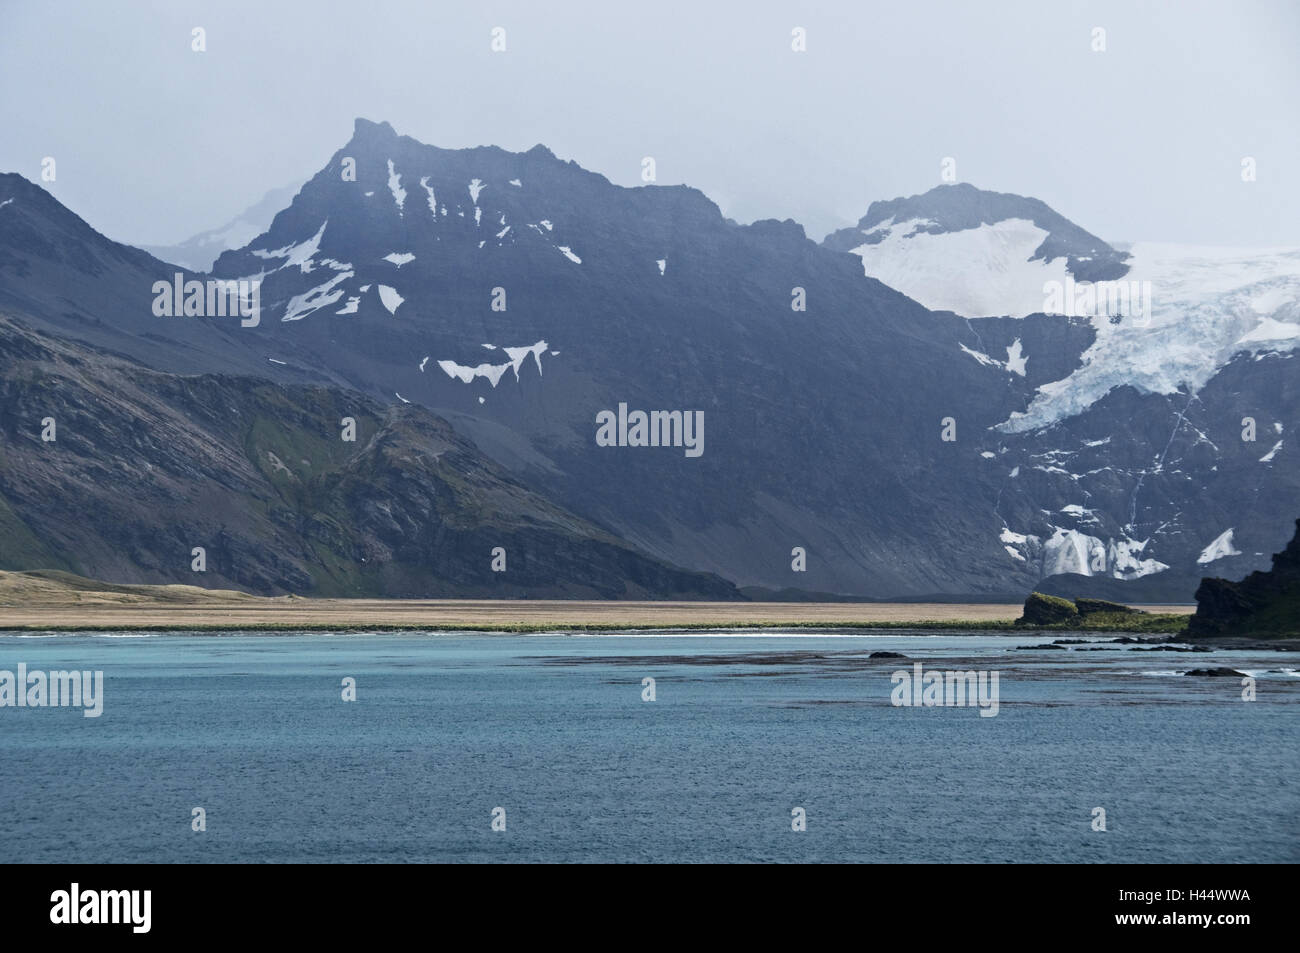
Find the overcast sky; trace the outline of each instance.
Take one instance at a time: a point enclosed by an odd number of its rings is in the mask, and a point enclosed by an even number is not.
[[[871,201],[922,192],[939,183],[942,158],[954,157],[958,179],[985,188],[1037,196],[1102,238],[1249,245],[1300,244],[1300,2],[916,2],[566,2],[241,2],[48,2],[0,0],[0,168],[39,181],[42,157],[56,157],[55,196],[110,237],[134,243],[171,243],[226,222],[274,187],[304,182],[349,138],[355,116],[390,121],[398,132],[445,148],[490,144],[521,151],[539,142],[622,185],[638,185],[642,156],[655,156],[660,184],[685,183],[705,191],[733,219],[795,218],[816,238],[863,215]],[[505,27],[507,52],[491,52],[491,29]],[[794,27],[807,30],[807,52],[790,50]],[[207,52],[191,51],[192,28],[205,28]],[[1242,183],[1241,162],[1256,159],[1257,182]],[[1092,51],[1094,27],[1105,28],[1106,51]]]

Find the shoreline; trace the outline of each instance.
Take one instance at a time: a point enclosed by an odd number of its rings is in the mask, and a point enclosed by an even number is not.
[[[0,606],[0,632],[177,631],[259,631],[266,632],[389,631],[541,633],[567,631],[582,632],[697,631],[778,628],[833,631],[858,630],[1006,633],[1055,632],[1130,632],[1171,635],[1181,630],[1193,606],[1149,606],[1147,614],[1066,627],[1016,625],[1022,606],[1005,604],[871,603],[744,603],[463,600],[366,600],[245,597],[237,600],[207,599],[179,604],[154,601],[83,604],[63,600],[50,604]]]
[[[858,630],[992,633],[1067,632],[1112,632],[1170,636],[1182,631],[1196,606],[1188,604],[1139,605],[1140,614],[1103,613],[1059,625],[1016,625],[1024,610],[1022,603],[943,602],[783,602],[430,598],[408,599],[266,596],[179,584],[114,584],[49,570],[26,572],[0,572],[0,633],[74,632],[397,632],[536,633],[559,632],[688,632],[774,629],[837,632]]]

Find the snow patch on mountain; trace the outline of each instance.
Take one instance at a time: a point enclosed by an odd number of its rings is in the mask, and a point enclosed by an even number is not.
[[[326,219],[312,238],[296,244],[287,245],[275,250],[251,249],[251,254],[265,260],[284,258],[285,260],[276,270],[297,265],[303,273],[309,273],[313,268],[313,259],[318,251],[328,223]]]
[[[959,343],[960,349],[977,360],[980,364],[999,368],[1023,377],[1026,372],[1027,357],[1023,355],[1022,341],[1017,337],[1006,349],[1008,357],[1005,362],[993,358],[986,354]]]
[[[912,219],[896,225],[888,221],[868,230],[865,234],[883,233],[883,239],[850,249],[862,259],[864,272],[935,311],[951,311],[965,317],[1006,316],[1021,317],[1043,311],[1043,284],[1050,281],[1064,282],[1069,275],[1065,256],[1044,262],[1030,260],[1049,233],[1026,219],[1011,219],[960,231],[933,233],[916,230],[934,224],[926,219]]]
[[[1007,348],[1007,360],[1005,364],[1007,370],[1022,377],[1026,375],[1027,356],[1023,355],[1022,343],[1020,338],[1016,338]]]
[[[1196,560],[1199,565],[1206,565],[1216,560],[1230,556],[1240,555],[1240,551],[1235,548],[1233,542],[1234,528],[1229,528],[1217,537],[1204,548]]]
[[[436,221],[438,210],[434,189],[427,184],[429,176],[423,176],[419,181],[420,186],[427,192],[427,204]]]
[[[542,374],[541,354],[548,349],[548,343],[543,339],[530,346],[524,347],[504,347],[505,352],[509,356],[517,378],[519,373],[519,367],[529,354],[533,355],[539,374]]]
[[[388,174],[388,187],[393,197],[400,214],[404,215],[404,204],[407,193],[401,186],[401,175],[395,172],[395,168],[393,160],[387,160]]]
[[[510,366],[509,364],[494,365],[483,363],[473,367],[462,365],[450,360],[439,360],[438,365],[448,376],[466,383],[472,383],[475,378],[482,377],[490,382],[491,386],[495,388],[501,377]]]
[[[539,374],[543,372],[541,356],[549,346],[545,340],[541,340],[532,345],[519,347],[501,347],[509,358],[506,363],[498,364],[482,363],[475,366],[463,365],[451,360],[439,360],[438,365],[448,376],[466,383],[471,383],[477,378],[487,379],[494,389],[506,371],[513,369],[516,379],[520,380],[520,370],[529,353],[533,355]],[[493,345],[483,345],[494,350],[498,349]]]
[[[415,260],[415,255],[411,253],[399,253],[396,252],[385,255],[383,260],[388,261],[394,264],[399,268],[403,265]]]
[[[988,366],[1001,367],[1002,363],[994,359],[983,353],[970,348],[963,344],[959,344],[960,349],[967,354],[973,357],[980,363]]]
[[[1131,580],[1166,570],[1170,566],[1152,558],[1140,558],[1150,540],[1134,540],[1128,537],[1101,539],[1078,530],[1053,525],[1051,537],[1015,533],[1004,526],[999,538],[1005,549],[1014,551],[1013,555],[1024,561],[1042,577],[1066,573]]]
[[[299,320],[319,309],[334,304],[343,296],[344,292],[341,288],[335,290],[335,286],[352,276],[353,272],[344,272],[335,275],[331,280],[313,288],[303,294],[291,297],[281,322],[289,322]]]
[[[383,305],[390,313],[395,314],[396,310],[405,300],[394,288],[381,284],[377,287]]]

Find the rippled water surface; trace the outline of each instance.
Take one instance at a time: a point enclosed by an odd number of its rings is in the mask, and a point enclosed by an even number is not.
[[[1051,639],[1030,636],[770,633],[679,635],[103,635],[0,636],[0,670],[103,670],[105,711],[96,719],[69,708],[0,708],[0,861],[996,861],[1175,862],[1300,861],[1300,682],[1294,653],[1153,653],[1111,643],[1020,651]],[[918,661],[932,669],[999,672],[999,713],[981,718],[976,707],[894,707],[891,674]],[[1256,676],[1257,699],[1243,702],[1240,678],[1185,677],[1184,670],[1226,665]],[[190,830],[194,807],[205,809],[207,831]],[[1106,832],[1091,830],[1095,807],[1106,809]],[[791,830],[795,807],[806,811],[807,831]],[[356,702],[341,699],[346,677],[356,679]],[[505,808],[506,831],[490,829],[496,807]],[[654,678],[655,701],[643,701],[644,678]],[[868,658],[880,650],[902,653],[907,659]]]

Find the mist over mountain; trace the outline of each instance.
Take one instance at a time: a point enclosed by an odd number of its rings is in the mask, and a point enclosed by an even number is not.
[[[266,230],[275,214],[288,204],[297,190],[297,186],[285,186],[268,191],[257,203],[219,227],[199,233],[174,245],[142,245],[141,248],[160,260],[176,264],[189,271],[206,272],[223,252],[242,247]]]
[[[383,407],[426,408],[451,425],[472,468],[521,488],[512,513],[549,506],[637,551],[636,592],[713,591],[699,578],[655,577],[657,565],[715,574],[737,585],[880,596],[1017,593],[1036,587],[1189,599],[1210,560],[1222,575],[1262,568],[1283,541],[1300,493],[1290,428],[1300,402],[1294,369],[1296,257],[1291,253],[1202,257],[1137,247],[1122,253],[1037,201],[958,185],[871,206],[859,225],[814,244],[794,221],[728,222],[704,194],[684,186],[621,188],[540,146],[518,154],[491,147],[447,151],[399,135],[387,124],[358,120],[353,135],[254,239],[217,257],[213,277],[260,282],[260,321],[251,328],[230,317],[156,317],[152,287],[177,269],[98,235],[41,190],[13,175],[0,180],[0,307],[40,333],[68,337],[167,373],[228,374],[343,392],[355,390],[378,421]],[[1149,315],[1043,314],[1044,281],[1128,280],[1142,273],[1163,284]],[[626,423],[639,410],[702,420],[698,455],[682,444],[637,447]],[[295,557],[297,569],[259,568],[261,589],[325,586],[322,567]],[[402,589],[394,576],[368,569],[368,592],[444,586],[437,574]],[[402,531],[418,537],[445,518],[428,508]],[[615,446],[597,440],[603,411],[620,421]],[[411,454],[434,433],[402,431]],[[406,564],[449,556],[415,548]],[[466,578],[436,591],[480,591]],[[1255,440],[1242,440],[1244,417],[1255,420]],[[554,586],[573,574],[557,565]]]

